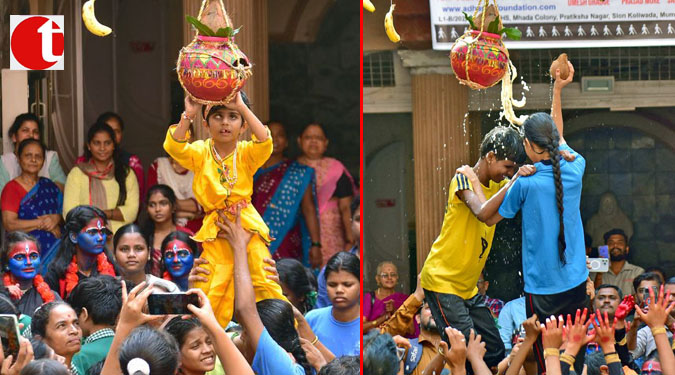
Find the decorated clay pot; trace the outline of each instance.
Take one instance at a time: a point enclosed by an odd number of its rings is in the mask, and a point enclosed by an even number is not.
[[[236,95],[244,84],[247,78],[252,75],[251,63],[234,42],[233,38],[213,37],[199,35],[187,46],[182,48],[179,54],[177,69],[179,81],[183,87],[192,97],[197,102],[203,104],[220,104],[230,102]]]
[[[465,34],[456,40],[451,50],[450,56],[452,68],[461,84],[465,84],[474,89],[484,89],[492,86],[501,80],[508,68],[509,60],[508,52],[503,44],[502,39],[500,35],[472,30],[470,33]]]

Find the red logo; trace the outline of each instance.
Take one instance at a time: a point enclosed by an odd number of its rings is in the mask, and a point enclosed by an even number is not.
[[[11,15],[10,20],[10,70],[64,70],[63,60],[64,50],[64,16],[27,16]]]

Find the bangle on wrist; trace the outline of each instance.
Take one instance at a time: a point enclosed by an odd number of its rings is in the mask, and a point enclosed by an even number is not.
[[[189,117],[185,111],[183,111],[182,115],[181,113],[181,118],[184,119],[188,120],[192,125],[193,121],[193,118]]]
[[[318,335],[315,335],[315,337],[313,341],[311,343],[314,347],[316,344],[319,340]]]
[[[661,327],[663,326],[659,327],[652,327],[651,330],[653,336],[655,336],[659,334],[665,334],[666,332],[666,331],[665,327]]]
[[[560,361],[567,363],[571,368],[574,364],[575,360],[576,359],[574,355],[563,353],[560,357]]]
[[[545,349],[544,350],[544,356],[545,360],[548,356],[554,356],[558,357],[560,356],[560,352],[559,349],[555,348],[547,348]]]
[[[312,242],[311,245],[311,247],[317,247],[321,248],[322,246],[320,242]]]

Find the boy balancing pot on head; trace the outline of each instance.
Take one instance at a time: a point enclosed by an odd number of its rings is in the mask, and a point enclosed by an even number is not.
[[[268,228],[251,203],[254,172],[270,157],[273,146],[269,131],[250,110],[242,93],[238,93],[234,100],[228,104],[215,106],[209,109],[205,116],[205,125],[208,129],[211,137],[205,140],[188,142],[190,125],[199,111],[199,105],[186,96],[185,109],[178,125],[170,127],[164,143],[164,148],[170,156],[185,168],[194,172],[193,189],[197,200],[206,212],[202,227],[193,239],[203,243],[202,257],[209,262],[201,266],[209,270],[208,281],[195,283],[195,287],[201,288],[210,300],[219,323],[224,326],[231,320],[234,304],[233,259],[228,242],[218,236],[218,227],[214,224],[218,219],[218,211],[223,211],[230,219],[241,208],[241,222],[245,229],[256,234],[248,244],[248,254],[251,276],[257,301],[272,298],[285,299],[280,286],[272,280],[267,279],[263,269],[263,258],[272,258],[267,247],[271,241]],[[251,129],[254,140],[238,142],[239,137],[248,124]]]

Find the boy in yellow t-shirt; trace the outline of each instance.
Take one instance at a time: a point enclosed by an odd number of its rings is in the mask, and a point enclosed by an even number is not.
[[[473,168],[474,173],[468,173],[469,166],[461,167],[450,183],[448,203],[441,231],[425,261],[421,274],[421,284],[436,324],[444,340],[449,341],[444,330],[447,325],[462,331],[468,341],[471,328],[481,335],[487,350],[484,359],[488,367],[496,366],[504,357],[505,350],[493,317],[484,300],[484,296],[478,293],[477,283],[491,248],[495,229],[493,218],[485,217],[482,212],[488,205],[499,205],[503,199],[507,189],[515,179],[511,180],[518,165],[526,161],[521,137],[514,129],[506,127],[496,127],[485,136],[481,144],[481,157]],[[531,165],[519,169],[519,175],[533,172]]]
[[[205,125],[208,129],[211,137],[205,140],[188,142],[189,135],[188,130],[200,107],[188,97],[185,101],[185,110],[178,125],[170,127],[164,142],[164,148],[170,156],[185,168],[194,172],[193,187],[196,199],[206,212],[202,227],[193,239],[203,243],[202,257],[209,262],[200,266],[209,270],[208,281],[195,283],[196,287],[201,288],[209,299],[220,324],[225,327],[231,319],[234,307],[233,256],[229,243],[218,236],[219,228],[214,224],[218,219],[218,211],[222,211],[232,220],[237,210],[241,210],[241,222],[244,228],[255,234],[248,245],[248,261],[257,301],[272,298],[286,300],[279,285],[267,278],[264,269],[263,258],[272,258],[267,247],[271,241],[267,225],[251,203],[254,173],[270,157],[273,147],[270,132],[248,107],[242,94],[238,93],[235,99],[228,104],[214,106],[205,113]],[[248,125],[251,129],[253,141],[239,141],[239,137]]]

